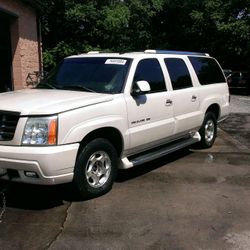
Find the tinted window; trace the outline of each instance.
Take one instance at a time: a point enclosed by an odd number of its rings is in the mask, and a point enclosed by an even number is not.
[[[228,78],[229,80],[230,78],[232,82],[238,82],[240,80],[240,76],[241,77],[239,72],[235,72],[237,73],[232,73]]]
[[[192,87],[192,83],[191,79],[190,74],[187,67],[185,63],[182,59],[176,58],[166,58],[168,59],[164,59],[166,66],[168,70],[172,85],[172,86],[174,90],[181,89],[185,88]]]
[[[240,72],[235,72],[237,73],[233,73],[232,72],[231,77],[235,77],[239,78],[240,76]]]
[[[242,76],[242,80],[249,80],[250,78],[250,74],[248,73],[244,73],[243,71]]]
[[[151,92],[154,92],[165,91],[166,89],[164,78],[160,65],[157,59],[142,59],[138,64],[135,74],[134,79],[134,83],[137,81],[144,80],[148,82],[150,84]]]
[[[220,68],[218,64],[213,58],[199,57],[189,57],[189,58],[198,77],[200,84],[204,85],[209,84],[225,82],[225,79],[221,69]]]
[[[37,88],[43,88],[51,86],[51,87],[56,88],[68,90],[77,90],[90,91],[104,93],[119,93],[123,88],[124,83],[126,76],[131,60],[126,58],[120,58],[94,57],[82,58],[67,58],[52,71],[45,80],[40,83]]]

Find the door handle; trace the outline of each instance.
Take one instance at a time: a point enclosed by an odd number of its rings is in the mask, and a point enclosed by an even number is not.
[[[192,96],[191,101],[194,102],[197,100],[197,96],[193,95]]]
[[[173,103],[174,102],[170,99],[167,99],[166,102],[166,106],[171,106]]]

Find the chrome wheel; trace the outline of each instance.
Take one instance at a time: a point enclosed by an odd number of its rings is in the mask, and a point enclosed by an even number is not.
[[[205,139],[209,144],[212,140],[213,141],[215,133],[215,128],[213,120],[207,120],[207,121],[205,125]]]
[[[89,185],[94,188],[98,188],[103,186],[107,181],[109,178],[111,172],[112,164],[111,166],[111,161],[109,156],[106,152],[102,151],[97,151],[90,156],[88,161],[87,164],[85,172],[86,178]]]
[[[214,144],[217,134],[217,120],[215,114],[212,112],[207,112],[205,115],[204,120],[202,126],[199,131],[201,138],[200,142],[196,145],[200,148],[210,148]]]

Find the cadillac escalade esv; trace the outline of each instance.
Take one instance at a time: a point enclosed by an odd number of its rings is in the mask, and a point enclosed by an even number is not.
[[[143,52],[119,53],[108,53],[90,52],[86,54],[67,57],[41,82],[33,89],[27,89],[0,94],[0,179],[27,183],[48,185],[71,182],[75,185],[82,196],[93,197],[104,194],[111,189],[118,168],[127,169],[157,158],[179,149],[195,143],[202,148],[207,148],[212,146],[215,140],[217,131],[217,123],[226,117],[229,113],[229,98],[228,87],[223,72],[217,61],[207,54],[191,52],[147,50]]]

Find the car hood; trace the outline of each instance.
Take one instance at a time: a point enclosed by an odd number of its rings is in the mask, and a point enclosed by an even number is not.
[[[46,115],[59,113],[87,106],[110,101],[113,100],[113,96],[109,94],[92,93],[86,92],[74,91],[60,90],[38,89],[26,89],[12,92],[8,92],[0,94],[0,111],[10,111],[19,112],[23,115]]]

